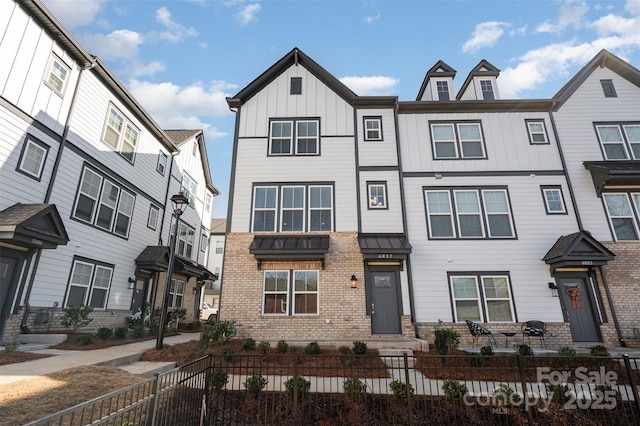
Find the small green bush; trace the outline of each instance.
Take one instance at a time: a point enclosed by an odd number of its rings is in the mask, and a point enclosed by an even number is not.
[[[129,330],[125,327],[120,327],[116,328],[114,333],[116,338],[121,340],[127,338]]]
[[[338,349],[339,352],[344,355],[348,355],[352,353],[353,352],[351,348],[349,346],[343,345],[342,347],[341,345]]]
[[[60,321],[61,325],[66,328],[73,328],[73,331],[76,332],[78,328],[84,327],[91,323],[94,320],[92,318],[88,318],[89,314],[94,310],[92,307],[83,305],[77,305],[73,306],[69,306],[63,309],[63,314]]]
[[[140,338],[145,336],[145,328],[141,321],[140,323],[136,323],[133,328],[133,334],[136,338]]]
[[[608,356],[610,355],[608,351],[604,345],[595,345],[591,347],[590,352],[591,356],[599,357],[603,357]]]
[[[109,338],[113,335],[113,330],[110,328],[106,327],[102,327],[97,330],[96,335],[100,338],[105,340]]]
[[[552,362],[552,367],[556,369],[566,368],[570,363],[570,358],[575,357],[576,351],[571,347],[565,346],[560,348],[557,352],[558,357],[554,358]]]
[[[483,364],[484,360],[482,356],[477,354],[471,353],[464,355],[467,360],[470,366],[476,368],[481,368]]]
[[[461,401],[468,392],[468,389],[464,383],[460,383],[456,380],[452,379],[448,379],[444,381],[442,388],[446,396],[456,401]]]
[[[533,356],[534,352],[528,344],[516,344],[515,346],[514,344],[515,351],[519,354],[523,356]]]
[[[321,349],[317,341],[313,341],[308,344],[305,348],[305,353],[310,354],[319,354],[321,353]]]
[[[491,346],[487,345],[480,348],[480,351],[481,355],[486,356],[493,356],[494,354],[494,352]]]
[[[367,344],[361,341],[354,341],[353,344],[353,352],[357,355],[365,355],[367,352]]]
[[[344,379],[343,389],[346,396],[350,399],[354,401],[360,400],[366,393],[367,384],[355,377]]]
[[[257,346],[259,351],[263,354],[264,354],[268,353],[271,347],[270,342],[268,341],[260,341]]]
[[[20,343],[16,342],[9,342],[4,345],[4,352],[8,354],[9,353],[11,353],[17,350],[17,349],[20,345]]]
[[[257,397],[259,394],[266,386],[268,382],[261,374],[255,374],[245,380],[243,384],[248,394]]]
[[[569,387],[565,384],[557,384],[545,383],[547,397],[557,404],[563,405],[567,402],[573,399],[572,392]]]
[[[159,322],[155,321],[151,321],[149,325],[149,334],[152,336],[158,336],[159,332]]]
[[[447,355],[449,349],[456,348],[459,344],[459,333],[452,329],[444,328],[440,328],[435,331],[435,344],[436,350],[439,355]]]
[[[343,365],[347,366],[352,364],[353,360],[353,356],[343,356],[338,358],[338,362],[342,365]],[[338,351],[343,355],[350,355],[354,352],[353,351],[349,346],[343,345],[338,348]]]
[[[89,345],[93,344],[93,337],[89,334],[83,334],[76,337],[77,344],[78,343],[84,345]]]
[[[277,351],[280,353],[287,353],[289,349],[289,346],[285,340],[279,340],[277,343]]]
[[[395,380],[388,384],[395,398],[405,403],[408,401],[409,393],[412,397],[415,393],[414,389],[411,384],[407,384],[399,380]]]
[[[229,340],[233,335],[233,324],[228,321],[206,321],[202,326],[198,348],[201,354],[211,344]]]
[[[227,373],[223,370],[219,368],[215,368],[211,377],[211,387],[215,392],[219,392],[223,388],[225,387],[228,382],[228,377]]]
[[[304,379],[304,377],[298,376],[297,381],[297,394],[298,400],[303,399],[309,393],[311,384],[308,380]],[[291,378],[284,382],[288,397],[293,397],[294,393],[294,386],[295,382],[293,378]]]
[[[522,398],[516,391],[507,384],[503,383],[496,387],[493,393],[498,405],[502,406],[507,405],[519,405]]]
[[[230,363],[234,362],[235,358],[235,351],[231,348],[223,348],[221,352],[224,361]]]
[[[611,395],[617,403],[622,401],[622,397],[620,391],[616,389],[614,390],[610,385],[606,384],[596,384],[592,392],[592,399],[597,400],[603,401],[602,400],[606,403],[610,401]]]
[[[557,356],[573,357],[576,355],[576,351],[572,347],[564,346],[557,351]]]
[[[251,338],[247,338],[243,340],[241,344],[241,348],[245,351],[251,351],[256,349],[256,341]]]

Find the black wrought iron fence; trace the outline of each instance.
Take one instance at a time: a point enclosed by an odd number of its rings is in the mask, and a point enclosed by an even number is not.
[[[527,357],[516,355],[483,356],[479,355],[445,356],[312,355],[291,353],[255,355],[238,354],[210,355],[143,382],[37,421],[31,425],[84,425],[88,424],[121,426],[174,425],[440,425],[448,424],[495,425],[527,424],[534,425],[574,424],[589,425],[640,425],[640,358],[618,357]]]

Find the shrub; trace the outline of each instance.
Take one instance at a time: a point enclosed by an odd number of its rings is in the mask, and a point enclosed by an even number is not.
[[[220,341],[226,341],[230,339],[233,334],[233,326],[231,322],[227,321],[207,321],[202,326],[202,330],[200,336],[198,348],[200,354],[212,343],[216,343]]]
[[[16,342],[9,342],[4,345],[4,352],[8,354],[9,353],[11,353],[17,350],[17,349],[20,345],[20,343]]]
[[[110,328],[106,327],[102,327],[97,330],[96,334],[99,338],[107,340],[105,339],[107,339],[113,335],[113,330]]]
[[[200,329],[201,325],[200,321],[194,321],[187,323],[187,330],[193,331],[196,330]]]
[[[241,348],[245,351],[249,351],[257,349],[256,348],[256,341],[251,338],[247,338],[243,340],[241,344]]]
[[[172,313],[173,318],[178,318],[176,319],[182,320],[186,317],[187,309],[183,307],[179,307],[181,308],[176,308]]]
[[[339,352],[344,355],[348,355],[352,353],[353,352],[351,348],[349,346],[343,345],[342,347],[341,345],[338,349]]]
[[[395,398],[405,403],[408,401],[409,393],[412,397],[415,393],[412,385],[408,383],[408,385],[403,382],[399,380],[395,380],[388,384]]]
[[[89,334],[83,334],[76,337],[76,339],[77,343],[84,345],[89,345],[93,344],[93,339],[91,335]]]
[[[573,399],[572,392],[569,387],[565,384],[556,384],[546,383],[545,385],[548,398],[554,402],[558,404],[563,405],[567,402]]]
[[[355,377],[344,379],[343,389],[346,396],[350,399],[354,401],[360,400],[366,393],[367,384]]]
[[[149,325],[149,334],[152,336],[157,336],[159,333],[159,322],[155,321],[151,321]]]
[[[353,352],[358,355],[365,355],[367,352],[367,344],[361,341],[354,341],[353,344]]]
[[[317,341],[313,341],[308,344],[305,348],[305,353],[310,354],[319,354],[321,353],[321,349]]]
[[[235,351],[231,348],[223,348],[221,352],[224,361],[230,363],[234,362],[235,358]]]
[[[297,393],[298,401],[305,397],[309,393],[311,384],[308,380],[304,379],[304,377],[298,376],[297,381]],[[293,397],[294,393],[294,386],[295,382],[293,378],[291,378],[284,382],[288,397]]]
[[[76,332],[78,328],[87,326],[89,324],[94,320],[88,317],[91,312],[93,312],[93,308],[89,306],[81,305],[76,305],[74,306],[69,306],[63,309],[63,314],[60,321],[61,325],[66,328],[73,328],[73,331]]]
[[[572,347],[562,346],[557,352],[557,356],[573,357],[576,355],[576,351]]]
[[[591,356],[599,357],[608,356],[610,355],[605,346],[603,345],[593,345],[595,346],[591,347],[590,352]]]
[[[257,346],[259,351],[264,354],[268,353],[270,349],[270,342],[268,341],[260,341]]]
[[[481,355],[486,356],[493,356],[494,354],[494,352],[491,346],[488,345],[486,346],[481,347],[480,351]]]
[[[468,389],[464,383],[460,383],[456,380],[452,379],[448,379],[444,381],[442,388],[446,396],[456,401],[461,401],[466,394],[468,393]]]
[[[507,384],[502,383],[494,390],[493,394],[496,400],[498,405],[519,405],[522,398],[516,391]]]
[[[571,347],[564,346],[560,348],[557,352],[558,357],[553,360],[552,364],[553,368],[558,369],[567,367],[569,364],[569,358],[575,357],[576,351]]]
[[[618,389],[613,389],[610,385],[604,384],[596,384],[593,389],[591,393],[594,400],[598,400],[602,401],[602,400],[606,403],[611,400],[611,396],[617,403],[622,401],[621,393]]]
[[[338,362],[342,365],[348,366],[349,364],[350,366],[353,361],[353,357],[351,356],[343,356],[338,358]],[[354,352],[353,351],[349,346],[343,345],[338,348],[339,353],[343,355],[350,355]]]
[[[119,327],[115,329],[115,337],[118,339],[125,339],[127,336],[129,331],[128,330],[126,327]]]
[[[145,329],[143,324],[141,323],[143,322],[138,322],[140,323],[136,323],[133,328],[133,335],[137,338],[144,337],[145,333]]]
[[[439,355],[447,355],[449,349],[456,348],[459,344],[459,334],[455,330],[446,328],[442,328],[435,330],[435,343],[436,349]]]
[[[289,346],[286,341],[282,340],[279,340],[277,343],[277,351],[280,353],[287,353],[289,349]]]
[[[471,353],[465,356],[470,366],[476,368],[481,368],[483,364],[484,361],[483,356]]]
[[[514,345],[515,350],[519,355],[526,356],[533,356],[534,354],[533,350],[531,348],[528,344],[518,344]]]
[[[268,381],[260,374],[255,374],[247,378],[243,385],[248,393],[249,394],[255,397],[257,397],[262,390],[267,385]]]
[[[223,370],[219,368],[215,368],[211,377],[211,388],[217,392],[221,390],[228,382],[228,377],[227,373]]]

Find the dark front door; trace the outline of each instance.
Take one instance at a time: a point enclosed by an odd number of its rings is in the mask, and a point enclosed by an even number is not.
[[[400,308],[399,305],[399,290],[396,270],[390,270],[388,271],[370,271],[371,308],[372,334],[401,334]]]
[[[585,278],[560,278],[558,281],[558,292],[560,297],[569,322],[573,341],[578,342],[600,342],[601,339],[592,301],[592,295],[588,286]]]
[[[2,256],[0,254],[0,337],[4,329],[5,321],[9,316],[11,308],[11,299],[13,299],[18,283],[18,271],[20,270],[19,266],[22,264],[23,258],[19,255],[14,257],[9,254],[9,250],[3,248]]]

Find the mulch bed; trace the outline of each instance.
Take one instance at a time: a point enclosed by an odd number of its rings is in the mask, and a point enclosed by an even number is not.
[[[21,351],[14,351],[10,352],[0,351],[0,365],[5,365],[24,362],[42,358],[50,357],[52,355],[34,353]]]

